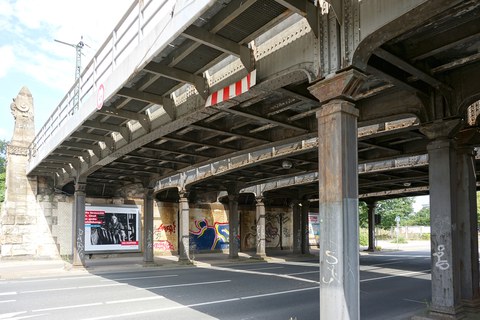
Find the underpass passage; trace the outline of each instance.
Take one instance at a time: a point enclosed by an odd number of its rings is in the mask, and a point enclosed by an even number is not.
[[[161,179],[239,156],[291,142],[300,142],[319,136],[318,155],[286,166],[274,162],[269,165],[261,161],[250,166],[247,174],[210,177],[201,183],[181,186],[182,222],[188,221],[188,196],[199,199],[199,191],[228,192],[230,213],[232,256],[238,254],[232,240],[237,237],[237,190],[280,178],[317,171],[321,226],[320,261],[322,265],[320,311],[324,318],[359,318],[359,268],[357,254],[358,163],[429,154],[428,188],[431,198],[432,254],[443,259],[432,270],[432,299],[429,309],[434,314],[454,316],[462,312],[463,305],[474,306],[480,297],[475,195],[476,187],[474,148],[480,144],[475,113],[471,122],[465,122],[468,107],[479,98],[480,84],[474,80],[480,69],[477,49],[480,5],[479,1],[401,0],[384,5],[382,1],[300,1],[184,1],[160,3],[137,1],[128,14],[135,23],[126,22],[133,36],[126,47],[118,46],[122,35],[113,34],[78,82],[83,88],[75,86],[39,133],[28,150],[21,149],[24,156],[29,156],[27,172],[31,177],[46,177],[58,190],[75,192],[74,255],[76,263],[84,264],[83,216],[86,196],[101,199],[133,194],[140,198]],[[406,128],[402,134],[359,139],[357,127],[408,118],[415,117],[419,125]],[[188,259],[188,223],[182,223],[182,258]],[[390,196],[388,187],[378,187],[371,195]],[[395,179],[397,186],[412,183],[400,176]],[[330,295],[333,283],[338,284],[339,295]],[[424,170],[418,174],[426,187],[427,176]],[[74,92],[82,92],[80,99],[70,99]],[[144,238],[149,239],[151,230],[145,230]],[[230,86],[238,88],[231,97]],[[216,100],[216,105],[204,104]]]
[[[300,261],[287,261],[278,256],[275,263],[254,262],[236,264],[221,262],[215,266],[199,261],[199,266],[170,268],[153,267],[131,269],[127,265],[116,271],[96,271],[95,267],[90,267],[90,272],[73,275],[64,274],[59,277],[37,277],[0,282],[0,302],[3,306],[0,316],[33,317],[40,319],[109,319],[115,318],[142,319],[174,318],[179,319],[260,319],[318,319],[318,283],[319,279],[318,260],[305,258]],[[422,308],[430,297],[429,256],[427,252],[395,253],[361,255],[361,316],[366,319],[400,319]]]

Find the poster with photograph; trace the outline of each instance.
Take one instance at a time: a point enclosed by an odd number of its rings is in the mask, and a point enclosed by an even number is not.
[[[139,240],[140,236],[139,223],[140,216],[138,207],[134,206],[85,206],[85,252],[115,252],[136,251],[140,251]]]

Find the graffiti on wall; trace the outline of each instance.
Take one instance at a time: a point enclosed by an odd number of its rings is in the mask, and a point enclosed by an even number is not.
[[[266,247],[278,247],[283,248],[284,239],[291,237],[289,226],[288,225],[290,221],[290,216],[286,214],[282,213],[272,213],[266,214],[265,233]]]
[[[154,242],[153,246],[154,250],[165,252],[168,251],[175,251],[175,245],[171,242],[176,238],[177,234],[176,225],[174,220],[173,223],[169,224],[162,223],[154,229],[154,235],[153,233]]]
[[[198,250],[205,250],[224,249],[228,248],[229,228],[228,223],[224,223],[216,222],[212,225],[207,222],[206,218],[201,220],[194,220],[196,230],[190,230],[190,242],[191,246]]]

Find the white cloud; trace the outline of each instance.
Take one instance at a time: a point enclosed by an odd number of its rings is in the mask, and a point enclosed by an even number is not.
[[[15,63],[15,57],[12,46],[3,46],[1,47],[0,48],[0,78],[2,78],[7,75],[9,71]]]

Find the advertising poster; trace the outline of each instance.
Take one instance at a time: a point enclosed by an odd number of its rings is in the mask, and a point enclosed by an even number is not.
[[[139,208],[135,206],[85,206],[85,252],[113,252],[140,251],[139,240],[140,237],[139,222],[140,217]]]

